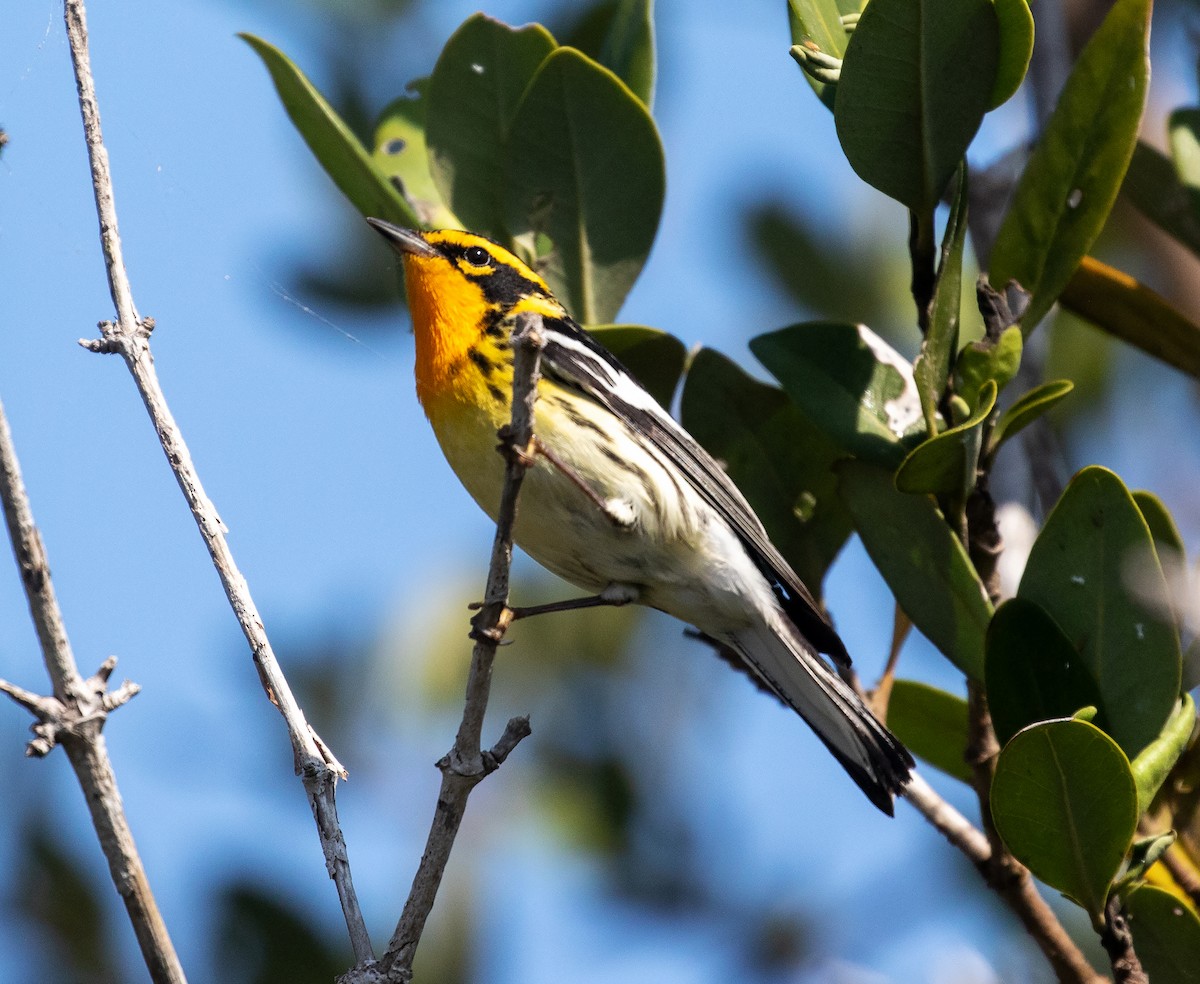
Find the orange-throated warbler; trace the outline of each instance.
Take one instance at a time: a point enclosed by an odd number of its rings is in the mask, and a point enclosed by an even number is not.
[[[542,316],[544,340],[533,429],[539,452],[525,479],[513,538],[548,570],[612,603],[635,602],[662,610],[692,625],[740,659],[755,678],[803,717],[877,807],[891,815],[894,795],[909,778],[913,758],[817,652],[848,666],[844,645],[805,586],[770,541],[760,521],[718,463],[629,375],[619,362],[571,319],[541,277],[506,249],[481,236],[458,231],[417,232],[368,219],[404,259],[408,299],[415,333],[417,393],[451,468],[484,511],[496,518],[505,466],[495,451],[497,429],[510,420],[513,359],[510,338],[518,313],[529,312]]]

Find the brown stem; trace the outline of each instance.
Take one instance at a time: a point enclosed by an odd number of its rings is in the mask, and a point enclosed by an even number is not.
[[[909,249],[912,268],[911,291],[917,309],[918,325],[923,336],[927,333],[930,323],[931,309],[936,283],[936,244],[933,209],[921,212],[910,211]]]
[[[462,720],[452,750],[437,763],[442,773],[442,782],[427,842],[404,909],[380,966],[385,981],[406,984],[411,981],[413,961],[473,788],[500,764],[515,745],[530,732],[528,718],[511,719],[501,739],[491,751],[481,750],[481,738],[496,650],[514,614],[508,606],[513,527],[520,488],[535,451],[533,415],[543,337],[540,315],[520,314],[513,336],[514,368],[511,424],[502,429],[500,449],[507,460],[483,604],[472,620],[473,649]]]
[[[171,414],[156,374],[148,341],[154,320],[138,317],[122,255],[108,157],[101,131],[98,104],[90,64],[84,0],[65,0],[65,16],[91,170],[103,254],[118,321],[101,323],[102,338],[80,342],[91,351],[118,353],[124,358],[148,411],[170,465],[187,500],[239,623],[248,641],[264,691],[285,719],[293,749],[296,772],[301,776],[316,822],[327,868],[337,888],[356,961],[364,965],[373,960],[373,952],[352,883],[345,841],[338,822],[334,784],[346,771],[309,726],[279,666],[244,577],[240,574],[225,538],[225,527],[203,488],[179,428]]]
[[[4,409],[0,404],[0,501],[30,610],[53,689],[53,697],[40,697],[7,684],[3,689],[38,717],[34,730],[38,737],[30,745],[30,754],[45,754],[57,743],[61,743],[78,780],[113,881],[125,905],[152,982],[156,984],[186,984],[186,978],[153,895],[125,815],[114,772],[101,730],[109,712],[137,692],[135,686],[127,683],[115,693],[107,692],[107,681],[116,660],[111,657],[96,675],[86,680],[79,674],[51,579],[47,555],[33,517]]]
[[[1109,898],[1105,913],[1105,926],[1100,936],[1101,942],[1109,956],[1113,970],[1114,984],[1149,984],[1149,979],[1140,962],[1135,951],[1133,937],[1121,905],[1120,897],[1115,894]]]

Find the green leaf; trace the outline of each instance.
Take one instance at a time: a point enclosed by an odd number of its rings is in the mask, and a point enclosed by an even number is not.
[[[1137,955],[1150,979],[1158,984],[1200,984],[1200,921],[1190,907],[1166,890],[1146,884],[1133,892],[1124,904],[1135,941]]]
[[[1176,833],[1172,830],[1161,834],[1154,834],[1136,839],[1130,847],[1127,870],[1118,883],[1118,890],[1125,894],[1128,888],[1145,878],[1148,871],[1177,839]]]
[[[620,77],[648,109],[652,105],[656,70],[653,13],[653,0],[617,0],[597,60]]]
[[[419,225],[417,216],[400,193],[374,165],[370,154],[332,107],[298,68],[278,49],[254,35],[242,33],[240,37],[247,42],[263,61],[290,118],[318,161],[340,190],[363,215],[380,218],[407,227]]]
[[[1140,573],[1144,591],[1157,598],[1166,597],[1166,587],[1146,522],[1120,479],[1110,471],[1093,465],[1075,475],[1047,520],[1032,549],[1017,594],[1040,605],[1062,629],[1091,672],[1102,697],[1100,705],[1109,732],[1130,757],[1135,755],[1157,736],[1174,709],[1179,691],[1181,658],[1177,633],[1160,612],[1131,594],[1125,582],[1128,563],[1146,560]]]
[[[461,224],[443,202],[432,177],[425,138],[426,99],[424,93],[428,80],[420,80],[409,85],[414,95],[397,98],[383,110],[375,128],[372,162],[377,170],[386,177],[401,184],[401,192],[416,215],[422,227],[428,229],[461,228]]]
[[[506,217],[509,230],[530,248],[544,235],[554,248],[536,262],[540,272],[579,321],[588,324],[611,321],[638,275],[655,238],[665,192],[664,154],[655,126],[644,105],[614,74],[573,49],[560,48],[546,59],[529,85],[512,125],[506,151]]]
[[[1132,761],[1131,765],[1138,791],[1139,813],[1145,813],[1173,767],[1188,746],[1196,721],[1196,708],[1190,694],[1184,694],[1160,735],[1143,749]]]
[[[915,755],[947,774],[968,784],[972,783],[972,773],[964,757],[968,741],[968,706],[962,698],[917,681],[899,679],[894,682],[888,705],[887,726]]]
[[[1147,490],[1136,490],[1131,493],[1134,501],[1147,524],[1157,552],[1161,560],[1166,562],[1166,555],[1182,562],[1186,556],[1184,543],[1180,532],[1170,512],[1159,497]]]
[[[836,0],[788,0],[788,16],[792,42],[806,53],[815,53],[827,58],[840,60],[844,57],[849,36],[844,27],[841,18],[842,13]],[[836,86],[818,79],[806,70],[803,74],[818,97],[832,112]]]
[[[1000,753],[991,791],[991,810],[996,829],[1010,850],[1035,876],[1080,904],[1098,926],[1112,884],[1137,827],[1137,796],[1128,761],[1118,745],[1096,726],[1076,719],[1035,724],[1015,735]]]
[[[1150,0],[1118,0],[1077,61],[1060,96],[1057,106],[1028,162],[997,237],[991,259],[990,281],[999,286],[1013,278],[1032,293],[1031,303],[1021,322],[1027,333],[1042,319],[1094,242],[1110,212],[1134,149],[1147,88]]]
[[[920,396],[928,433],[932,437],[935,433],[936,410],[945,390],[954,356],[958,349],[963,251],[967,226],[967,172],[965,166],[960,166],[956,193],[944,234],[927,332],[922,342],[921,351],[914,364],[914,377]]]
[[[863,325],[816,323],[799,324],[754,338],[749,344],[752,352],[780,382],[791,399],[839,448],[870,461],[895,467],[903,458],[907,449],[924,435],[920,406],[910,364],[889,345]]]
[[[980,393],[978,409],[962,423],[946,430],[915,447],[903,461],[895,475],[895,485],[900,491],[910,493],[931,493],[957,496],[961,501],[974,488],[984,425],[994,409],[996,400],[996,384],[989,379]]]
[[[931,498],[897,492],[890,471],[851,459],[837,465],[840,492],[849,509],[864,546],[902,608],[917,629],[968,676],[982,681],[984,670],[984,637],[992,612],[983,587],[965,551]]]
[[[936,204],[977,131],[993,95],[999,54],[999,29],[996,10],[990,0],[870,0],[848,42],[837,88],[834,116],[839,140],[852,167],[865,182],[918,212],[929,212]]]
[[[850,517],[838,495],[833,463],[841,454],[780,389],[754,380],[722,354],[704,348],[695,354],[688,371],[681,401],[682,424],[727,470],[762,521],[774,543],[806,585],[818,596],[826,571],[852,531]]]
[[[617,74],[647,107],[651,107],[656,72],[653,0],[601,0],[585,8],[566,34],[559,32],[560,43],[578,50]]]
[[[669,410],[685,364],[687,353],[686,347],[678,338],[660,330],[638,325],[590,325],[588,331],[620,361],[665,409]]]
[[[1027,72],[1034,45],[1034,19],[1027,0],[994,0],[999,29],[999,59],[996,76],[988,106],[989,110],[994,109],[1006,102],[1016,93]]]
[[[989,626],[986,639],[986,683],[989,706],[997,738],[1002,746],[1024,727],[1041,721],[1072,716],[1081,708],[1100,706],[1101,698],[1096,682],[1067,637],[1050,616],[1038,604],[1017,596],[1008,600],[998,608]],[[1104,720],[1096,724],[1103,729]]]
[[[1188,107],[1175,110],[1171,115],[1168,122],[1168,132],[1172,159],[1180,182],[1195,196],[1200,196],[1200,108]],[[1193,205],[1197,201],[1193,196]]]
[[[539,24],[515,29],[478,12],[467,19],[446,42],[429,81],[426,137],[430,153],[430,167],[441,196],[467,227],[506,244],[511,241],[505,220],[504,195],[506,187],[505,150],[512,122],[525,91],[540,65],[556,47],[553,37]]]
[[[1072,392],[1074,385],[1071,380],[1057,380],[1044,383],[1028,391],[1015,401],[1001,416],[993,432],[988,453],[993,455],[1004,441],[1014,436]]]
[[[994,381],[999,393],[1017,375],[1023,351],[1023,337],[1019,327],[1011,326],[1002,332],[997,340],[985,339],[967,344],[959,354],[955,367],[955,391],[972,407],[979,406],[979,394],[988,380]]]

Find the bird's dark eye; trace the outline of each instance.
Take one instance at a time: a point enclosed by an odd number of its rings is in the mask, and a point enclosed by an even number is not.
[[[465,250],[464,255],[465,260],[472,265],[477,266],[486,266],[491,262],[491,258],[486,249],[478,246],[471,246]]]

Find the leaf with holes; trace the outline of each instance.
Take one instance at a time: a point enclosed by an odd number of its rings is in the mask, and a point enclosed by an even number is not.
[[[333,108],[294,63],[277,48],[255,36],[243,33],[239,35],[259,56],[267,68],[288,115],[318,161],[340,190],[363,215],[376,217],[407,227],[418,226],[417,217],[408,203],[382,172],[376,168],[369,153]]]
[[[428,79],[411,83],[409,87],[413,94],[396,99],[383,110],[376,124],[372,160],[377,169],[394,183],[399,182],[401,192],[419,219],[422,227],[428,229],[463,228],[444,203],[431,175],[425,136],[426,90]]]

